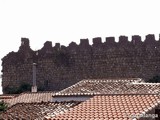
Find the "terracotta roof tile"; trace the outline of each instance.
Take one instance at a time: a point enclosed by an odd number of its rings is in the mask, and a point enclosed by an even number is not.
[[[10,94],[2,94],[4,95],[0,95],[0,100],[12,99],[13,98],[17,96],[17,94],[12,94],[14,95]]]
[[[125,120],[133,120],[132,115],[138,115],[146,113],[158,106],[158,103],[160,103],[160,99],[158,95],[109,95],[105,96],[95,96],[92,98],[78,105],[71,109],[67,112],[54,117],[49,119],[56,120],[65,120],[69,119],[76,120],[82,119],[80,120],[86,119],[84,120],[90,119],[105,120],[103,119],[110,120],[122,120],[120,119]]]
[[[23,93],[18,96],[11,99],[5,100],[5,103],[6,101],[9,105],[10,106],[11,106],[18,103],[28,103],[39,102],[43,102],[41,101],[46,102],[53,100],[52,99],[52,95],[56,92],[39,92],[35,93]]]
[[[21,119],[28,120],[32,119],[33,120],[33,119],[37,120],[41,119],[40,120],[50,117],[52,117],[61,113],[61,114],[65,112],[70,108],[78,104],[79,104],[79,102],[71,101],[69,102],[57,102],[53,103],[49,102],[45,103],[47,102],[37,103],[19,103],[15,105],[14,105],[6,111],[1,114],[0,117],[1,120],[16,119]]]
[[[152,95],[154,94],[158,94],[160,90],[160,84],[156,83],[145,83],[142,79],[104,79],[84,80],[55,94],[55,92],[27,93],[20,94],[20,95],[9,100],[5,100],[10,106],[8,110],[2,115],[9,119],[21,117],[22,120],[24,116],[28,119],[27,113],[34,118],[38,116],[42,118],[51,119],[61,119],[66,120],[70,119],[81,120],[103,119],[112,120],[120,120],[131,119],[127,115],[135,114],[139,115],[143,113],[146,113],[156,107],[160,101],[158,95]],[[47,102],[52,100],[52,95],[63,96],[68,95],[66,96],[77,95],[95,95],[94,97],[80,104],[69,102],[59,102],[60,104],[56,104],[56,108],[53,103]],[[75,107],[66,112],[69,108],[75,106]],[[55,115],[59,115],[56,118]],[[40,103],[43,101],[44,103]],[[61,115],[57,114],[61,113]]]
[[[135,79],[95,79],[83,80],[74,85],[71,86],[61,91],[54,94],[53,96],[62,96],[79,95],[95,95],[112,94],[157,94],[160,90],[160,83],[146,83],[142,80],[138,78],[137,79],[133,78]]]

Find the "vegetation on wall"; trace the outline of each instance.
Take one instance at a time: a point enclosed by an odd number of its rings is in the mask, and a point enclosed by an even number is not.
[[[44,91],[45,90],[44,86],[41,86],[37,88],[37,91]]]
[[[17,92],[20,93],[28,91],[31,91],[31,85],[27,83],[22,83],[19,88]]]
[[[7,105],[4,101],[0,101],[0,111],[5,111],[6,110],[8,106]]]
[[[160,76],[157,75],[155,76],[147,81],[147,82],[152,83],[160,83]]]
[[[8,86],[4,88],[5,93],[8,94],[19,94],[23,92],[31,91],[31,85],[27,83],[22,83],[19,87],[19,88],[12,87]]]

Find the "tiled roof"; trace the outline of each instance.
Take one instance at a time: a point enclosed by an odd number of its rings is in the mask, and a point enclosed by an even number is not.
[[[126,91],[123,92],[125,93],[128,94],[126,93],[133,94],[159,94],[160,92],[160,83],[134,83],[130,84],[127,84],[126,87]]]
[[[60,113],[66,112],[68,109],[78,104],[79,104],[79,102],[71,101],[69,102],[58,102],[54,103],[49,102],[45,103],[44,102],[40,103],[19,103],[15,105],[14,105],[6,111],[0,115],[0,119],[3,120],[12,120],[14,119],[23,120],[21,119],[26,120],[42,120],[49,117],[52,117],[59,114]]]
[[[3,94],[5,95],[0,95],[0,100],[2,100],[11,99],[17,96],[15,93],[15,95],[13,94],[14,95],[10,94]]]
[[[46,102],[53,100],[52,99],[52,95],[56,92],[39,92],[35,93],[23,93],[16,97],[11,99],[5,100],[5,103],[6,101],[9,105],[10,106],[11,106],[18,103],[28,103],[39,102],[43,102],[41,101]]]
[[[91,80],[83,80],[74,85],[71,86],[61,91],[54,94],[53,96],[60,96],[77,95],[95,95],[112,94],[154,94],[160,91],[160,84],[158,83],[145,83],[140,79],[111,79],[113,80],[108,79],[104,79],[100,80],[94,79],[95,80],[89,79]]]
[[[133,120],[133,115],[137,115],[138,116],[147,113],[151,110],[158,106],[158,105],[160,102],[159,96],[157,95],[108,95],[104,96],[95,96],[92,98],[78,105],[66,112],[66,113],[55,116],[52,120],[114,120]]]

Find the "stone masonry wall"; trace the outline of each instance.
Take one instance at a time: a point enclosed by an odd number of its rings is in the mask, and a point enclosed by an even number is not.
[[[81,39],[79,45],[73,42],[70,43],[68,47],[62,46],[57,42],[53,48],[52,46],[52,42],[48,41],[44,44],[43,48],[37,51],[32,50],[29,45],[29,41],[26,37],[21,39],[21,45],[19,48],[18,52],[11,52],[5,56],[2,60],[2,73],[3,71],[2,80],[3,92],[6,93],[5,88],[10,86],[14,87],[18,87],[23,83],[28,83],[32,85],[32,64],[37,62],[37,82],[38,88],[42,88],[45,90],[60,90],[73,84],[77,82],[82,79],[93,78],[127,78],[138,77],[142,78],[147,79],[151,78],[156,75],[160,75],[160,41],[156,41],[153,34],[148,34],[143,42],[141,41],[141,37],[137,35],[133,36],[131,41],[128,41],[128,37],[124,36],[119,36],[119,42],[115,42],[115,37],[107,37],[105,42],[103,44],[100,37],[93,38],[93,44],[89,45],[88,39]]]

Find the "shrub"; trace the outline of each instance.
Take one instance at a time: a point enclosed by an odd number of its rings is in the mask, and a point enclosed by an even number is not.
[[[8,86],[4,88],[4,91],[7,91],[4,93],[9,94],[19,94],[23,92],[30,91],[31,89],[31,85],[27,83],[22,83],[18,88],[14,87]]]
[[[19,88],[18,87],[17,93],[21,93],[24,92],[32,90],[31,89],[31,85],[27,83],[22,83]]]
[[[152,83],[160,83],[160,76],[156,75],[158,76],[155,76],[147,81],[147,82]]]
[[[4,101],[0,101],[0,111],[5,111],[6,110],[8,106],[7,105]]]

